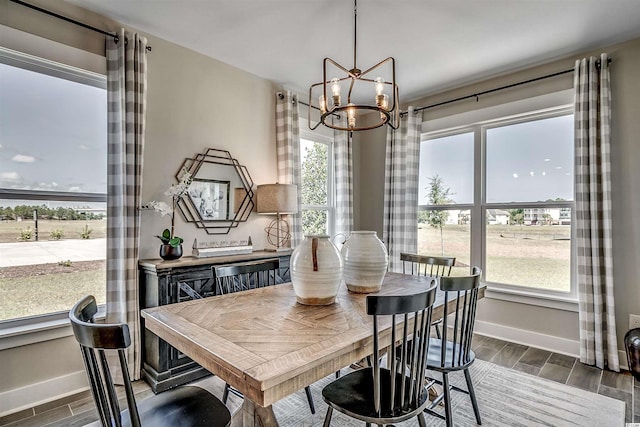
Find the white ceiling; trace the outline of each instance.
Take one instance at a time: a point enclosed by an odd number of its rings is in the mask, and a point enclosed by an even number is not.
[[[499,74],[550,61],[560,57],[634,38],[640,36],[640,0],[360,0],[358,7],[358,67],[364,70],[389,56],[395,57],[400,96],[404,101]],[[309,85],[322,80],[322,59],[327,56],[350,69],[353,61],[353,0],[66,0],[69,2],[109,17],[124,24],[197,51],[295,90],[307,91]]]

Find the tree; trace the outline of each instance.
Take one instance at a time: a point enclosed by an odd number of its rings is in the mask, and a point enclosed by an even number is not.
[[[301,195],[301,205],[317,205],[324,206],[327,204],[328,196],[327,192],[328,146],[321,143],[315,143],[310,147],[305,148],[305,153],[303,153],[303,161],[301,165],[302,184]],[[302,226],[304,234],[327,234],[327,212],[323,210],[304,210],[302,213]]]
[[[521,209],[510,209],[509,212],[509,222],[511,225],[515,224],[522,225],[524,222],[524,209],[520,208]]]
[[[429,179],[429,187],[425,188],[428,190],[428,200],[430,205],[442,205],[451,204],[452,202],[449,196],[453,195],[449,187],[445,187],[442,179],[437,174],[430,178]],[[430,226],[440,230],[441,246],[442,255],[444,255],[444,251],[443,228],[449,216],[448,210],[430,210],[426,211],[426,221]]]

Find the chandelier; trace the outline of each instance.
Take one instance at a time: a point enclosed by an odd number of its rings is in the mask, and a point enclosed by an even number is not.
[[[348,69],[329,58],[323,59],[323,81],[311,85],[309,89],[309,106],[308,121],[310,130],[314,130],[321,124],[333,129],[345,131],[360,131],[378,128],[386,124],[395,129],[399,127],[398,88],[395,79],[395,58],[389,57],[362,72],[357,66],[357,0],[354,0],[354,43],[353,68]],[[313,123],[311,112],[312,108],[318,109],[320,113],[320,121]],[[333,116],[339,113],[345,113],[348,121],[334,121]],[[370,115],[366,120],[362,115],[373,111],[378,113]],[[342,96],[346,92],[346,103]],[[380,76],[385,75],[386,79]]]

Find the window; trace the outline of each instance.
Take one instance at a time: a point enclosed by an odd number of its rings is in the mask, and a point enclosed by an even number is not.
[[[435,135],[421,142],[420,157],[419,180],[418,246],[418,253],[442,256],[456,256],[456,264],[451,274],[466,274],[470,262],[471,246],[470,234],[471,216],[470,209],[473,205],[473,168],[474,132]]]
[[[106,81],[105,76],[0,48],[0,181],[0,321],[45,315],[68,310],[77,299],[89,293],[94,294],[100,303],[105,303],[106,167],[107,146],[106,141]]]
[[[334,235],[333,214],[333,158],[331,141],[321,135],[310,135],[304,134],[300,144],[301,172],[302,186],[301,190],[302,222],[303,234],[308,235]]]
[[[469,264],[482,266],[484,278],[491,288],[561,299],[575,295],[572,276],[573,255],[572,236],[572,219],[574,208],[574,168],[573,110],[568,106],[456,127],[453,131],[434,131],[423,135],[421,146],[418,230],[419,253],[455,256],[463,274],[467,274]]]

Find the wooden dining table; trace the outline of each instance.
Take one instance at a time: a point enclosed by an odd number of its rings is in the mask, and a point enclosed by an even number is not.
[[[211,372],[243,393],[245,398],[240,409],[233,414],[232,426],[279,426],[272,408],[273,403],[373,353],[371,316],[366,315],[366,294],[350,293],[342,283],[335,304],[323,306],[298,305],[291,282],[278,285],[141,310],[145,327]],[[378,295],[396,295],[417,293],[429,289],[433,279],[429,277],[387,273]],[[444,306],[444,295],[439,292],[433,313],[433,319],[442,318]],[[387,336],[390,345],[391,321],[380,325],[380,333]],[[400,318],[396,326],[399,331],[403,324]],[[480,288],[479,299],[484,295],[484,288]],[[453,309],[456,300],[449,302]]]

